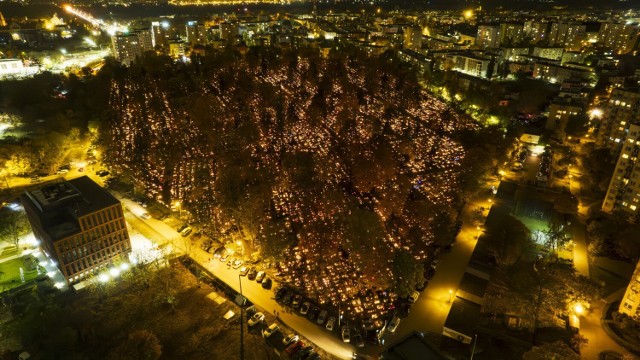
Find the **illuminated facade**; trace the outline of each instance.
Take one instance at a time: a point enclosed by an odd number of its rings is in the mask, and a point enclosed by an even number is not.
[[[597,135],[596,142],[596,146],[609,148],[612,154],[617,157],[624,141],[628,133],[628,130],[632,122],[640,118],[640,91],[637,89],[625,89],[615,88],[611,93],[608,103],[604,111],[604,115],[601,121]]]
[[[35,237],[39,240],[44,251],[57,265],[70,285],[86,279],[92,274],[123,261],[128,261],[131,245],[120,202],[107,191],[87,177],[83,177],[47,184],[35,189],[27,191],[21,198]]]
[[[570,23],[553,23],[549,32],[548,42],[550,46],[561,46],[569,50],[580,50],[582,46],[582,42],[586,37],[586,25]]]
[[[481,49],[494,48],[498,48],[500,43],[500,27],[492,25],[479,25],[476,41],[477,47]]]
[[[633,274],[630,282],[626,290],[623,298],[620,303],[619,310],[620,313],[623,313],[638,319],[640,307],[640,263],[639,261]]]
[[[638,39],[638,35],[639,29],[637,25],[631,24],[604,22],[601,25],[598,37],[599,43],[604,47],[608,49],[614,49],[616,53],[621,54],[629,53],[634,47]]]
[[[632,220],[636,219],[639,212],[640,204],[640,161],[637,160],[640,153],[640,123],[633,123],[628,128],[628,134],[621,145],[622,145],[619,157],[602,207],[603,211],[610,213],[616,210],[622,211],[628,214]]]

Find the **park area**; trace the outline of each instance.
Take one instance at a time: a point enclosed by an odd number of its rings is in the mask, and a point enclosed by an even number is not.
[[[38,274],[36,263],[33,257],[29,255],[21,256],[22,250],[18,250],[13,247],[9,247],[4,249],[0,255],[0,292],[8,291],[23,284],[21,277],[20,269],[23,268],[24,282],[28,282],[36,278]]]

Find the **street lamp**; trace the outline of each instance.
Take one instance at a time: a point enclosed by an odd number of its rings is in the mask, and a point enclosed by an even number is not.
[[[173,202],[174,207],[177,207],[179,212],[179,218],[182,219],[182,211],[181,202],[177,200]]]
[[[476,240],[480,239],[479,238],[479,237],[481,230],[480,226],[477,226],[476,229],[477,231]]]
[[[449,292],[449,296],[448,303],[450,304],[452,300],[452,296],[453,292],[450,288]]]
[[[238,240],[237,239],[236,244],[240,249],[241,257],[244,257],[244,248],[242,244],[242,241]]]

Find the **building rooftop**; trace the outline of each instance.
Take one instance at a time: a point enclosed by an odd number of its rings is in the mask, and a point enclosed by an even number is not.
[[[47,183],[35,189],[26,191],[21,197],[23,203],[34,210],[34,215],[38,217],[43,227],[53,240],[61,239],[79,231],[78,218],[95,212],[104,208],[119,204],[118,200],[107,191],[86,176],[82,176],[76,179]]]
[[[457,332],[469,336],[473,336],[475,327],[480,317],[481,311],[481,306],[470,301],[456,297],[453,302],[449,313],[446,319],[444,326]]]
[[[384,352],[380,354],[380,359],[391,360],[420,360],[424,359],[435,360],[447,359],[442,354],[428,343],[419,333],[414,331],[414,332],[399,340],[386,348]]]

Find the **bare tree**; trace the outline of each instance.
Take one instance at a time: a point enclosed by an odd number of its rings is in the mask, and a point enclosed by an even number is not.
[[[21,237],[28,233],[29,227],[25,212],[20,210],[15,210],[8,208],[4,208],[0,213],[0,238],[6,241],[10,241],[16,248],[19,248],[19,244]]]

